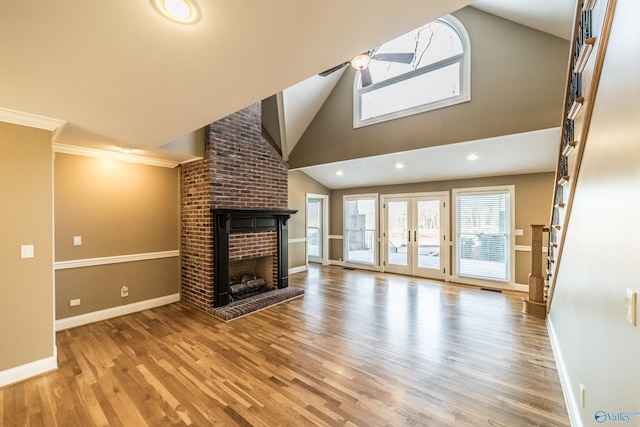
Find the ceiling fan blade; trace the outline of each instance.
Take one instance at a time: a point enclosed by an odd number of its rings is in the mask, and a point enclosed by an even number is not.
[[[372,80],[370,72],[368,68],[363,68],[365,69],[360,70],[361,76],[361,83],[363,88],[368,86],[372,84]]]
[[[382,53],[378,54],[373,54],[372,59],[381,61],[403,63],[408,64],[412,62],[414,58],[414,53]]]
[[[350,63],[348,61],[333,67],[318,74],[320,76],[325,77],[334,72],[337,71]]]

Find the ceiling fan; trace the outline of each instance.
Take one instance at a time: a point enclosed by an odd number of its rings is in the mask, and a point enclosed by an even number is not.
[[[372,84],[371,74],[367,68],[372,60],[379,61],[393,62],[409,64],[414,60],[415,54],[411,52],[404,53],[400,52],[386,53],[375,53],[376,49],[366,52],[355,57],[351,60],[345,62],[319,73],[320,76],[325,77],[349,64],[350,64],[361,72],[361,77],[362,87],[366,87]]]

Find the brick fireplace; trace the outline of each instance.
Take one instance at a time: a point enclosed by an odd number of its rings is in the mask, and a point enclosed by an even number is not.
[[[288,210],[230,210],[213,209],[214,221],[214,307],[221,307],[227,305],[230,301],[230,294],[229,290],[230,280],[233,275],[231,267],[244,265],[244,270],[238,270],[235,275],[242,273],[254,273],[258,271],[258,265],[262,266],[263,279],[271,283],[272,288],[282,289],[288,287],[288,237],[287,222],[291,214],[297,212]],[[271,266],[257,262],[265,258],[271,259]],[[255,264],[247,262],[254,259]]]
[[[287,220],[294,211],[288,211],[288,184],[287,167],[280,156],[261,135],[261,103],[256,103],[218,121],[208,126],[204,159],[182,165],[182,300],[190,303],[207,312],[212,312],[214,307],[226,304],[229,296],[217,286],[228,287],[229,265],[220,267],[219,260],[223,257],[229,262],[268,256],[272,261],[272,276],[269,281],[274,288],[287,287]]]

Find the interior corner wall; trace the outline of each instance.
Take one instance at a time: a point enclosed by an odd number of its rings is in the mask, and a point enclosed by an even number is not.
[[[563,101],[570,45],[567,41],[472,8],[466,7],[452,14],[467,28],[471,45],[471,101],[356,129],[353,128],[353,94],[355,70],[349,66],[336,86],[289,156],[290,168],[296,168],[357,158],[531,131],[558,127],[561,123]]]
[[[640,39],[638,35],[637,18],[640,14],[640,3],[634,0],[617,0],[612,27],[583,156],[567,230],[548,321],[549,329],[555,342],[554,349],[570,411],[575,419],[574,425],[596,425],[596,414],[602,415],[601,424],[640,425],[640,364],[640,324],[633,326],[626,319],[625,299],[627,287],[640,293],[640,266],[637,253],[640,231],[637,222],[640,215],[640,77]],[[611,418],[623,413],[637,413],[628,420]],[[580,405],[580,384],[585,388],[585,408]]]
[[[180,174],[178,168],[168,168],[60,153],[56,153],[54,162],[56,318],[58,320],[179,294],[180,290]],[[121,297],[121,286],[128,286],[129,296]],[[69,262],[82,264],[73,268],[60,268]],[[81,245],[74,245],[74,236],[81,236]],[[80,299],[80,305],[71,307],[70,300]],[[145,259],[131,261],[130,255]]]
[[[450,195],[453,189],[497,186],[515,185],[515,228],[523,230],[523,236],[516,236],[516,246],[529,246],[531,242],[531,231],[530,224],[548,224],[553,194],[554,173],[542,173],[456,180],[440,181],[334,190],[331,191],[330,204],[330,235],[343,235],[344,229],[343,197],[347,195],[368,194],[388,195],[395,194],[422,193],[448,191]],[[515,270],[515,283],[527,286],[530,263],[530,252],[524,251],[516,251]],[[330,260],[339,260],[344,258],[343,240],[333,239],[330,243]],[[449,203],[450,228],[447,239],[451,241],[454,217],[451,211],[452,203]],[[452,271],[450,264],[447,271]]]
[[[0,378],[4,371],[49,359],[55,364],[53,313],[53,221],[51,132],[0,122],[0,195],[2,202],[0,213],[0,257],[3,266],[0,270]],[[34,258],[21,259],[21,245],[34,245]]]
[[[288,221],[289,241],[289,269],[299,268],[306,265],[306,195],[311,194],[330,195],[330,190],[303,172],[301,171],[289,171],[288,178],[289,183],[288,208],[299,211]]]

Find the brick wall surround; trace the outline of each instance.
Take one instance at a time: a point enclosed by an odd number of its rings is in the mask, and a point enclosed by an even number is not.
[[[182,181],[181,185],[182,197],[181,207],[182,211],[181,262],[181,270],[182,300],[193,304],[198,307],[213,306],[213,289],[209,284],[213,283],[213,227],[211,215],[209,211],[210,201],[207,176],[208,170],[205,160],[182,165]]]
[[[246,209],[288,209],[288,183],[287,168],[280,156],[261,135],[261,104],[257,103],[218,121],[210,125],[210,134],[211,200],[211,208]]]
[[[267,232],[241,233],[230,234],[229,238],[230,260],[237,260],[270,255],[277,254],[277,233],[272,231]]]
[[[208,137],[205,143],[205,159],[182,165],[182,242],[181,246],[182,266],[182,299],[207,312],[211,312],[213,308],[213,224],[210,209],[288,209],[288,182],[287,167],[280,156],[261,135],[261,103],[256,103],[209,125]],[[276,233],[245,233],[230,236],[230,245],[238,245],[244,258],[267,255],[277,254]],[[258,250],[250,252],[251,245]],[[266,237],[265,242],[255,240]]]

